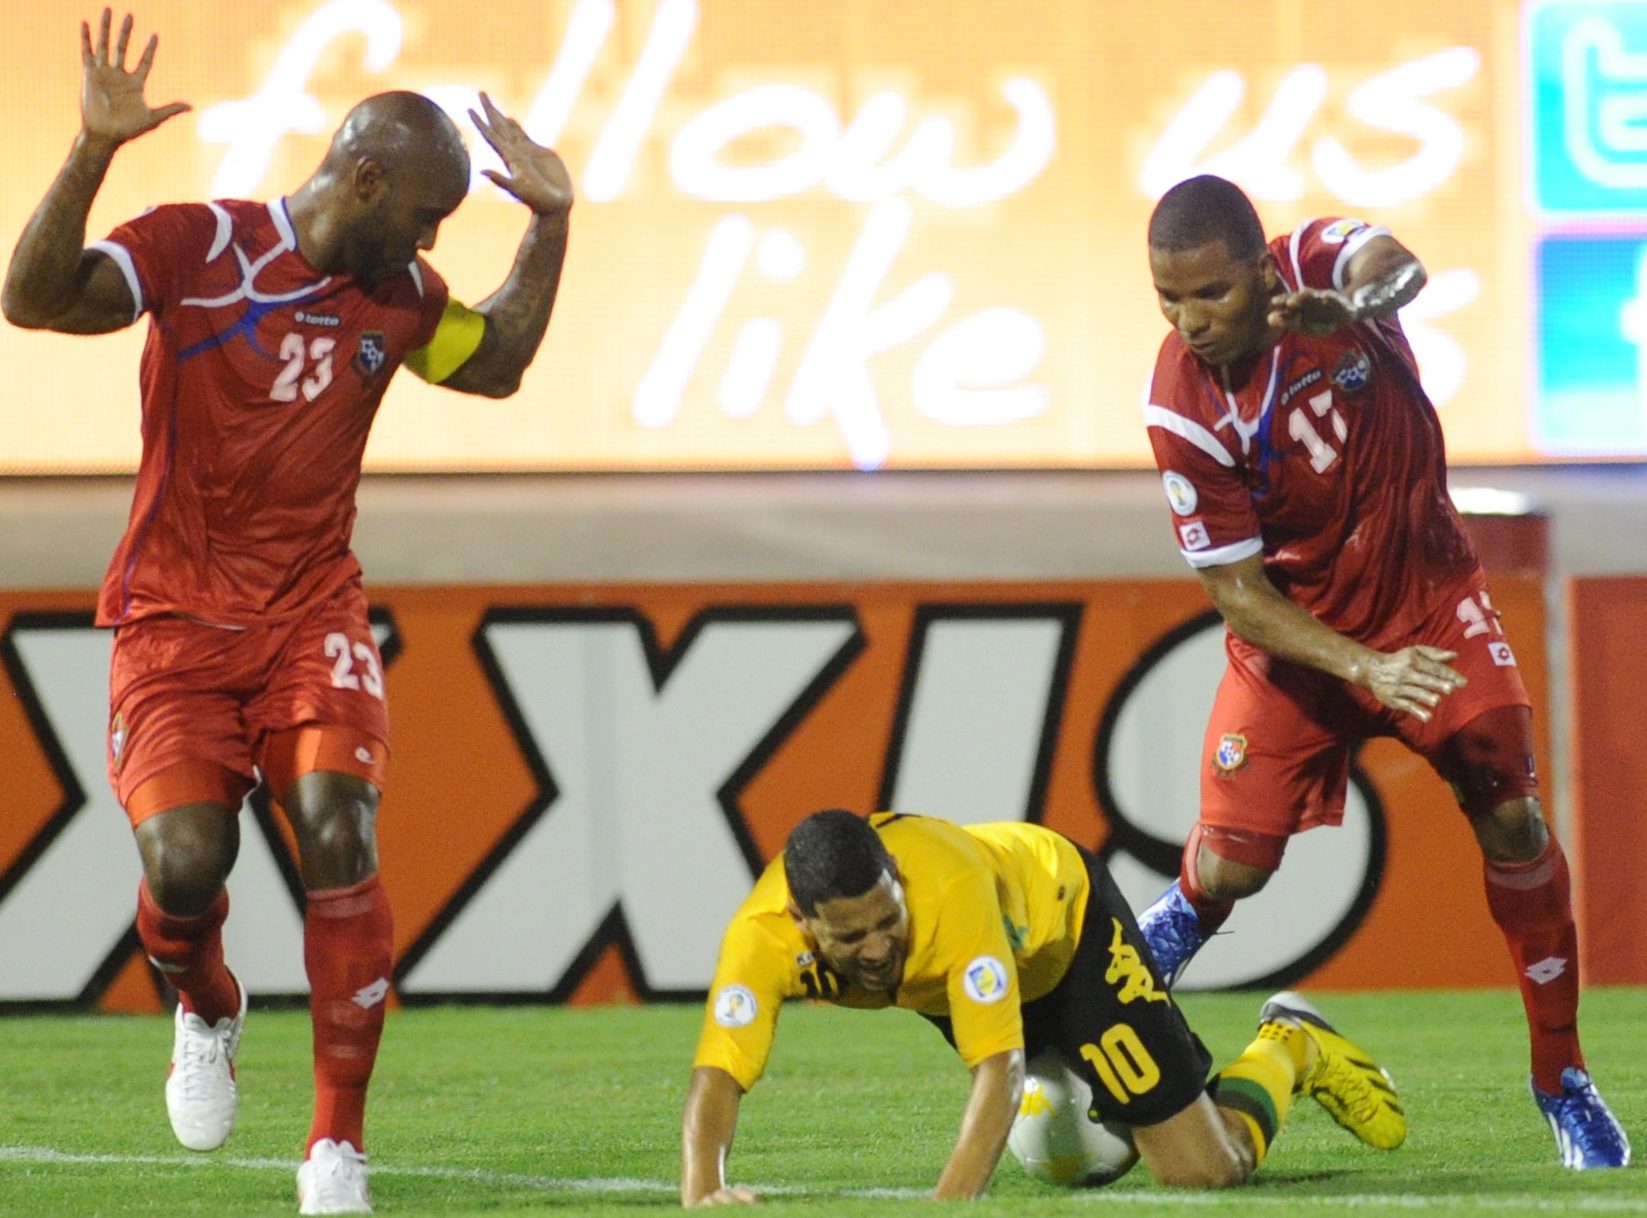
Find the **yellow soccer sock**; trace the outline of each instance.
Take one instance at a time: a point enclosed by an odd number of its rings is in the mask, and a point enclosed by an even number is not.
[[[1214,1097],[1217,1105],[1234,1113],[1248,1129],[1255,1152],[1255,1167],[1262,1163],[1284,1120],[1304,1071],[1308,1043],[1304,1031],[1291,1023],[1269,1022],[1260,1027],[1257,1037],[1236,1060],[1218,1073]]]

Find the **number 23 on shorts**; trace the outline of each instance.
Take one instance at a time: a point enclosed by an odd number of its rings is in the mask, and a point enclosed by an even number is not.
[[[349,690],[361,690],[380,700],[384,697],[383,679],[376,649],[367,641],[351,641],[342,631],[334,631],[326,635],[323,642],[324,653],[332,661],[331,683],[334,688]]]

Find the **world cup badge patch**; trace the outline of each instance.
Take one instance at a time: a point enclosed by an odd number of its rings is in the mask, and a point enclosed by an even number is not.
[[[1242,767],[1246,761],[1248,741],[1243,734],[1229,733],[1221,737],[1213,756],[1214,767],[1219,773],[1228,774]]]
[[[743,985],[732,984],[723,987],[716,995],[713,1008],[715,1021],[720,1025],[729,1028],[737,1028],[746,1026],[754,1021],[759,1009],[758,1001],[752,991]]]

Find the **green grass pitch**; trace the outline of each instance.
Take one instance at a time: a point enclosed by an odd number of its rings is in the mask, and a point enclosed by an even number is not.
[[[693,1005],[641,1008],[447,1008],[392,1013],[368,1113],[374,1199],[380,1215],[574,1215],[667,1212],[677,1208],[678,1120],[701,1010]],[[1156,1218],[1381,1213],[1432,1215],[1647,1215],[1647,1169],[1580,1174],[1558,1168],[1552,1141],[1526,1093],[1524,1029],[1517,996],[1509,991],[1314,995],[1329,1017],[1386,1062],[1406,1097],[1412,1128],[1406,1147],[1389,1154],[1363,1149],[1308,1100],[1300,1101],[1258,1178],[1242,1190],[1196,1194],[1158,1188],[1141,1167],[1109,1189],[1067,1194],[1033,1182],[1005,1157],[987,1199],[965,1209],[978,1216],[1134,1213]],[[309,1114],[307,1014],[253,1010],[242,1048],[239,1126],[224,1150],[191,1155],[172,1141],[161,1096],[171,1021],[152,1017],[0,1018],[0,1215],[207,1218],[294,1214],[293,1174]],[[912,1015],[799,1006],[786,1010],[767,1077],[745,1100],[731,1168],[734,1182],[760,1188],[771,1214],[872,1215],[933,1212],[919,1195],[933,1183],[951,1144],[967,1084],[965,1071],[932,1029]],[[1647,989],[1596,989],[1585,996],[1582,1019],[1589,1063],[1618,1115],[1647,1153]],[[1262,994],[1187,995],[1182,1000],[1192,1022],[1221,1062],[1245,1046]]]

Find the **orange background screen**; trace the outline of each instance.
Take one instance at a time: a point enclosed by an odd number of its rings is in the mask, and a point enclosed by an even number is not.
[[[1404,316],[1457,461],[1536,460],[1527,431],[1528,226],[1519,198],[1517,11],[1513,4],[1331,6],[1276,0],[1242,3],[949,0],[537,0],[476,5],[455,0],[315,0],[229,5],[217,0],[145,0],[137,35],[162,37],[149,100],[188,99],[196,109],[121,151],[93,211],[89,239],[152,203],[219,197],[272,198],[302,182],[351,103],[383,88],[419,89],[460,115],[481,88],[568,160],[578,193],[567,273],[547,342],[518,396],[504,403],[464,400],[403,378],[389,395],[368,455],[371,470],[1148,466],[1139,407],[1164,326],[1149,285],[1143,231],[1154,197],[1186,173],[1210,169],[1242,182],[1273,233],[1316,215],[1358,215],[1386,224],[1427,263],[1432,283]],[[0,473],[129,470],[136,460],[138,328],[92,341],[0,330],[7,391],[0,399]],[[8,249],[64,157],[78,123],[78,11],[58,2],[8,11],[9,68],[0,81],[0,227]],[[460,298],[474,303],[501,283],[526,220],[522,207],[480,178],[431,255]],[[490,156],[463,119],[480,169]]]

